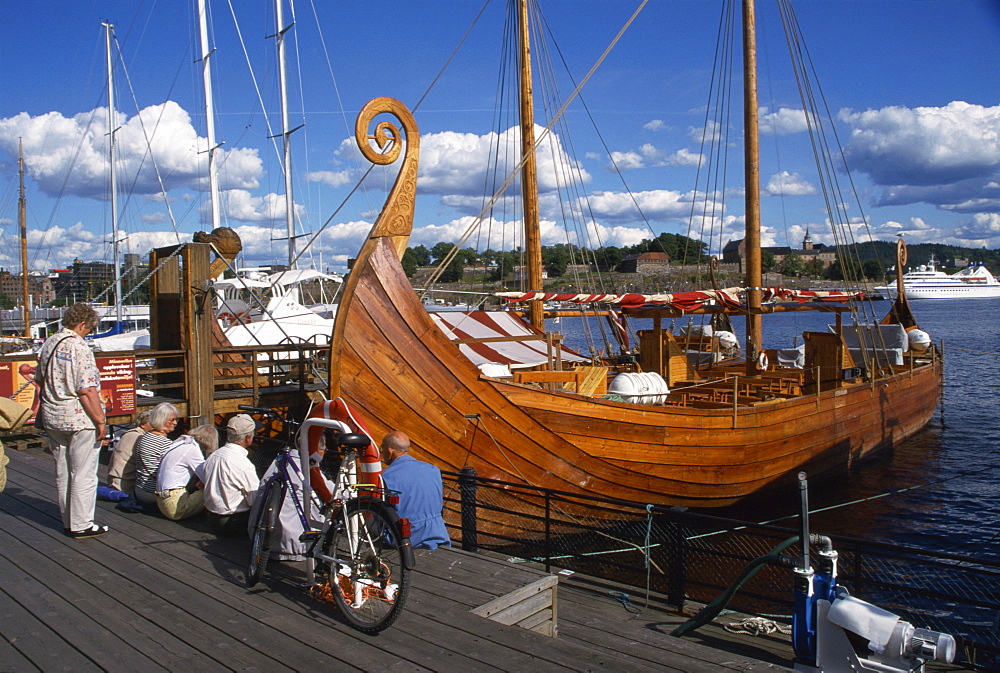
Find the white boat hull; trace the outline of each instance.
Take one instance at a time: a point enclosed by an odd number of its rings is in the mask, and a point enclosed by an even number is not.
[[[956,285],[948,283],[949,284],[919,286],[915,287],[906,286],[905,291],[907,300],[934,299],[994,298],[1000,297],[1000,284],[994,285]],[[895,300],[897,296],[897,290],[894,286],[884,286],[873,288],[880,294],[891,300]]]

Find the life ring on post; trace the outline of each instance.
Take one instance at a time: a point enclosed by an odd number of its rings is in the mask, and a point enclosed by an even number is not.
[[[250,315],[249,312],[243,312],[238,314],[238,315],[228,311],[222,311],[217,314],[216,317],[225,327],[228,327],[241,322],[249,322]]]
[[[769,365],[769,361],[767,356],[765,352],[761,351],[758,356],[756,364],[759,371],[767,371]]]
[[[369,484],[377,488],[382,488],[380,453],[378,447],[364,422],[355,417],[345,402],[340,398],[318,404],[308,413],[308,418],[319,418],[339,421],[349,429],[363,434],[369,438],[369,444],[358,458],[359,483]],[[326,502],[333,498],[329,486],[320,469],[321,454],[319,448],[324,427],[314,426],[307,430],[307,443],[310,460],[310,487]]]

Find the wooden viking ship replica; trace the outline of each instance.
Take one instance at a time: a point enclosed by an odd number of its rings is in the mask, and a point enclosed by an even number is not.
[[[630,362],[621,359],[572,365],[549,352],[546,365],[508,377],[489,376],[465,354],[472,339],[457,339],[437,325],[411,286],[400,263],[412,227],[420,139],[414,119],[400,101],[377,98],[364,107],[356,123],[357,143],[370,162],[401,165],[385,206],[360,251],[344,287],[334,329],[330,365],[331,397],[341,396],[367,424],[375,437],[399,428],[410,436],[415,456],[450,471],[472,466],[480,476],[563,490],[648,503],[702,507],[725,506],[764,489],[793,481],[800,469],[814,475],[849,466],[862,457],[905,441],[928,423],[940,397],[943,364],[935,347],[911,347],[906,333],[917,328],[901,291],[883,323],[853,327],[840,317],[854,311],[859,294],[812,293],[762,287],[761,276],[754,74],[745,75],[747,155],[746,287],[653,296],[635,294],[591,296],[631,316],[652,318],[652,329],[641,331],[638,355]],[[804,333],[800,357],[781,366],[779,352],[764,348],[761,319],[765,313],[823,309],[836,315],[835,331]],[[746,343],[741,361],[715,359],[716,337],[675,336],[663,323],[672,317],[699,313],[746,317]],[[644,397],[605,396],[609,380],[643,382],[647,376],[665,384]],[[530,300],[528,339],[543,340],[544,295],[528,292],[517,298]],[[530,199],[534,147],[530,104],[523,122],[525,192]],[[529,259],[529,287],[541,288],[540,253]],[[752,30],[744,31],[746,62],[754,63]],[[752,0],[744,1],[745,25],[753,26]],[[537,251],[539,236],[529,230],[524,240]],[[530,230],[532,215],[528,203],[523,211]]]

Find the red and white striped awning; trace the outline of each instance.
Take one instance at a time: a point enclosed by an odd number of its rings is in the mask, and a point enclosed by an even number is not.
[[[494,294],[512,303],[518,303],[536,300],[565,302],[586,304],[595,303],[619,307],[666,306],[688,311],[696,309],[710,303],[715,303],[730,309],[738,309],[743,307],[746,288],[733,287],[719,290],[683,292],[677,293],[649,294],[630,293],[626,294],[586,294],[527,292],[502,292]],[[799,290],[780,288],[760,288],[762,292],[762,300],[793,301],[797,302],[818,301],[831,301],[844,302],[854,299],[864,299],[864,293],[853,293]]]
[[[441,330],[452,340],[504,337],[518,337],[537,336],[541,334],[513,313],[498,311],[479,311],[467,312],[448,311],[428,313]],[[460,351],[476,366],[489,363],[502,363],[514,368],[539,366],[548,362],[547,345],[544,338],[524,341],[501,341],[482,343],[459,344]],[[585,358],[567,348],[560,346],[560,356],[563,362],[590,362]]]
[[[634,307],[646,305],[677,307],[686,310],[692,310],[714,301],[731,308],[739,308],[741,304],[739,297],[740,288],[729,288],[721,291],[702,291],[662,294],[641,294],[637,293],[619,294],[575,294],[532,292],[521,293],[517,292],[503,292],[494,294],[513,303],[520,303],[534,300],[555,301],[562,301],[574,303],[599,303],[624,307]]]

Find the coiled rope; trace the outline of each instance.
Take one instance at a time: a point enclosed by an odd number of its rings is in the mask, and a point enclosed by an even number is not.
[[[739,621],[725,624],[723,628],[730,633],[742,634],[746,634],[754,636],[767,635],[776,632],[789,635],[792,631],[791,626],[780,624],[772,620],[761,617],[747,617]]]

